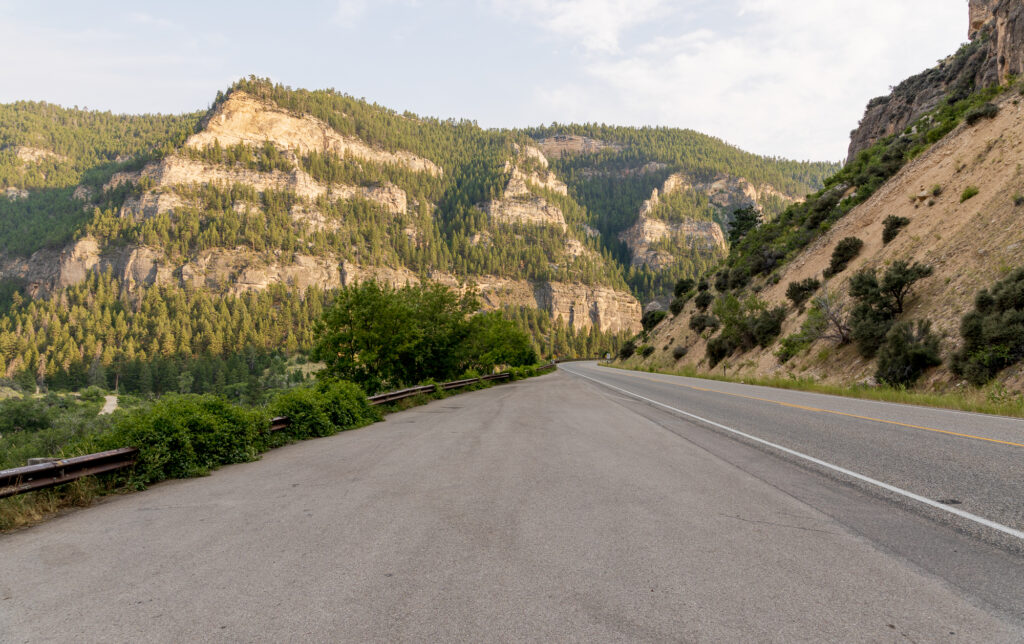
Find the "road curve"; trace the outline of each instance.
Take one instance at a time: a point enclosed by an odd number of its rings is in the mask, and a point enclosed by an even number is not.
[[[931,517],[636,397],[584,378],[622,377],[617,372],[575,363],[554,374],[443,400],[396,414],[369,428],[277,449],[258,462],[224,468],[207,478],[166,483],[0,538],[0,641],[382,641],[965,641],[1016,642],[1024,638],[1023,558]]]

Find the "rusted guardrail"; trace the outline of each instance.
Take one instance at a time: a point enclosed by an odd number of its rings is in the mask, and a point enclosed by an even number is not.
[[[96,475],[128,467],[134,464],[138,453],[137,448],[122,448],[113,450],[34,465],[0,471],[0,499],[63,484],[88,476]],[[425,385],[368,397],[369,404],[376,405],[392,402],[435,391],[436,385]],[[442,390],[454,390],[487,381],[497,381],[511,379],[511,373],[497,374],[440,384]],[[271,432],[284,430],[291,424],[288,417],[271,418],[269,429]],[[554,364],[544,366],[553,368]]]
[[[88,476],[100,474],[128,467],[134,463],[139,451],[134,448],[122,448],[108,451],[40,464],[0,471],[0,498],[3,498],[67,483]]]

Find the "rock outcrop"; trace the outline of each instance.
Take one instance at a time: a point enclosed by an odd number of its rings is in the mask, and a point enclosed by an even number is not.
[[[538,145],[543,153],[550,158],[561,158],[568,155],[594,153],[609,148],[620,150],[625,146],[615,143],[610,143],[587,137],[572,135],[557,135],[538,140]]]
[[[641,216],[633,226],[620,234],[620,239],[628,245],[632,255],[632,266],[646,265],[655,270],[660,270],[671,266],[676,260],[676,255],[656,246],[663,246],[669,241],[674,248],[687,249],[696,247],[707,252],[724,251],[727,244],[720,226],[716,222],[692,220],[672,223]]]
[[[675,173],[667,178],[660,190],[655,189],[650,198],[642,204],[636,223],[618,236],[631,249],[633,266],[648,266],[655,270],[666,268],[676,261],[675,254],[666,250],[667,246],[690,251],[695,248],[703,252],[726,251],[727,245],[721,226],[717,222],[691,219],[682,221],[668,222],[653,216],[664,196],[687,190],[703,193],[722,218],[727,219],[735,209],[750,206],[761,208],[760,202],[766,195],[773,195],[787,201],[795,200],[769,186],[758,187],[744,178],[720,175],[705,181],[693,181],[683,173]]]
[[[262,146],[266,140],[281,149],[306,154],[312,151],[334,154],[340,157],[349,156],[370,162],[401,165],[413,170],[438,175],[442,174],[441,168],[431,161],[406,151],[389,151],[376,148],[357,138],[340,134],[326,123],[310,115],[297,116],[273,104],[241,91],[235,91],[207,118],[201,131],[189,138],[186,143],[188,147],[203,149],[217,142],[222,146],[231,146],[239,143],[252,146]]]
[[[121,216],[144,218],[168,211],[182,204],[181,198],[173,193],[174,187],[207,184],[223,185],[244,184],[260,192],[268,190],[291,191],[301,198],[312,201],[324,195],[331,200],[361,198],[378,203],[394,214],[405,213],[408,205],[406,193],[392,184],[372,187],[360,187],[336,184],[329,186],[319,183],[303,170],[263,172],[206,163],[182,156],[169,156],[160,161],[149,164],[141,171],[116,173],[105,186],[103,190],[110,190],[127,182],[136,183],[145,178],[155,187],[141,196],[128,198],[122,208]]]
[[[969,35],[972,42],[955,55],[948,58],[935,67],[904,81],[894,88],[890,95],[873,99],[869,102],[864,116],[857,128],[852,133],[847,161],[852,161],[859,152],[869,147],[881,138],[902,132],[919,118],[936,107],[948,95],[963,99],[976,89],[1007,81],[1010,76],[1024,74],[1024,3],[1019,0],[969,0]]]
[[[37,163],[44,160],[67,161],[67,157],[46,149],[27,146],[16,146],[14,150],[16,157],[24,163]]]
[[[519,158],[508,161],[504,170],[509,174],[509,179],[501,198],[479,205],[488,215],[494,223],[505,224],[553,225],[567,231],[567,224],[562,210],[530,190],[530,186],[564,195],[568,195],[568,188],[554,173],[547,169],[548,161],[536,148],[528,147],[520,151]],[[522,166],[527,166],[527,171],[522,170]]]

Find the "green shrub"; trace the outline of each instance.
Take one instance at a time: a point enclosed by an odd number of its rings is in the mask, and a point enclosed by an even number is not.
[[[654,353],[655,349],[652,345],[646,345],[641,347],[640,347],[638,351],[642,357],[646,358],[650,357]]]
[[[363,390],[353,383],[345,381],[331,380],[323,380],[317,383],[317,390],[323,397],[325,410],[331,422],[337,431],[343,431],[365,426],[381,420],[383,416],[379,408],[369,404],[366,394]]]
[[[999,112],[999,106],[989,102],[968,112],[965,116],[965,120],[967,124],[972,126],[983,119],[991,119],[996,117]]]
[[[850,294],[857,302],[850,316],[851,337],[856,342],[861,355],[867,358],[873,357],[884,341],[895,320],[903,313],[906,298],[917,281],[931,275],[934,270],[929,266],[916,262],[912,265],[902,260],[893,263],[884,273],[880,282],[874,269],[863,269],[850,278]]]
[[[44,400],[25,397],[27,398],[13,398],[0,402],[0,435],[16,432],[35,432],[49,427],[52,419],[50,407]]]
[[[780,363],[785,363],[810,347],[812,341],[806,338],[800,333],[788,335],[780,341],[780,347],[775,353],[776,357],[779,359]]]
[[[943,186],[939,184],[935,184],[931,189],[931,193],[933,197],[940,197],[943,192]]]
[[[737,350],[747,351],[757,346],[768,347],[781,332],[781,326],[786,316],[786,307],[768,308],[764,302],[754,297],[741,301],[729,294],[716,302],[714,313],[721,320],[722,332],[710,341],[707,348],[707,356],[711,368]]]
[[[733,354],[739,348],[732,337],[720,335],[709,340],[706,349],[706,356],[708,360],[709,367],[713,368],[723,360]]]
[[[689,325],[690,329],[699,334],[708,329],[717,329],[719,326],[719,320],[712,315],[704,314],[696,314],[690,318]]]
[[[95,403],[104,401],[104,393],[98,386],[89,386],[80,392],[79,396],[82,401]]]
[[[792,301],[794,305],[799,308],[820,287],[820,282],[816,279],[812,278],[808,278],[798,282],[790,282],[787,288],[786,297]]]
[[[673,299],[670,305],[670,310],[673,315],[679,315],[684,309],[686,304],[689,299],[690,293],[688,293],[681,296]]]
[[[858,238],[854,237],[848,237],[839,241],[833,251],[830,264],[825,273],[825,277],[830,277],[841,272],[846,268],[850,261],[858,255],[863,247],[864,242]]]
[[[954,373],[965,378],[974,385],[982,385],[988,382],[1004,369],[1020,361],[1024,356],[1024,269],[1018,269],[1009,276],[993,285],[991,290],[981,289],[975,299],[975,309],[964,316],[961,323],[961,335],[964,341],[962,349],[953,355],[950,366]]]
[[[678,298],[693,290],[696,284],[695,280],[688,278],[681,278],[675,285],[673,295]]]
[[[667,316],[667,312],[662,310],[652,310],[643,314],[641,321],[643,330],[648,332],[657,326]]]
[[[697,288],[698,292],[704,292],[709,290],[710,288],[709,282],[706,278],[702,278],[697,284]]]
[[[960,199],[961,204],[979,194],[980,190],[977,186],[968,186],[962,193]]]
[[[730,289],[730,272],[727,268],[715,274],[715,279],[714,283],[715,289],[722,294]]]
[[[1019,193],[1015,193],[1013,197],[1013,204],[1018,207],[1024,205],[1024,194]]]
[[[928,368],[942,364],[939,355],[939,340],[931,332],[931,324],[927,321],[918,321],[916,325],[911,322],[896,323],[887,334],[879,351],[876,377],[879,382],[898,387],[908,387],[914,384]]]
[[[673,356],[676,361],[686,356],[688,352],[688,348],[683,346],[676,346],[673,350]]]
[[[883,222],[883,232],[882,236],[883,244],[887,244],[893,240],[898,235],[900,231],[910,223],[910,219],[903,217],[889,215]]]
[[[714,300],[714,296],[709,291],[705,290],[698,293],[694,301],[697,309],[702,312],[706,311]]]
[[[328,402],[326,396],[318,390],[306,387],[299,387],[278,393],[267,408],[272,416],[287,416],[291,421],[289,427],[277,435],[283,438],[302,439],[326,436],[336,433],[335,427],[328,412]]]
[[[100,450],[131,446],[139,449],[138,461],[128,477],[130,483],[139,487],[170,478],[185,478],[205,474],[221,465],[254,460],[267,446],[267,420],[263,413],[233,405],[217,395],[167,395],[157,401],[120,415],[114,420],[111,430],[97,439]]]
[[[619,358],[624,360],[629,358],[634,355],[636,350],[637,346],[634,340],[628,340],[621,346],[618,354]]]

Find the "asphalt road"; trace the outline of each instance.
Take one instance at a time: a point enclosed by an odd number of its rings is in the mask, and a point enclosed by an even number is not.
[[[830,437],[847,451],[867,433],[848,438],[831,414],[691,389],[579,363],[548,376],[469,393],[396,414],[376,426],[274,450],[258,462],[224,468],[207,478],[166,483],[0,538],[0,641],[384,641],[957,641],[1020,642],[1024,632],[1024,558],[998,541],[885,492],[722,429],[751,413],[744,431],[777,431],[770,439],[799,441],[792,450],[826,449]],[[982,473],[961,485],[988,490],[972,498],[956,487],[965,507],[1003,521],[1015,520],[1014,499],[999,501],[999,465],[985,462]],[[968,472],[980,441],[918,429],[923,459],[945,450],[951,465]],[[890,460],[901,484],[910,485],[916,450]],[[1012,441],[1014,420],[991,426],[976,429]],[[991,443],[988,462],[1010,449],[1005,464],[1024,452],[1005,443]],[[814,413],[822,417],[801,435],[797,418]],[[698,421],[663,405],[705,417]],[[921,485],[944,485],[939,475]],[[933,443],[957,439],[952,448]]]

